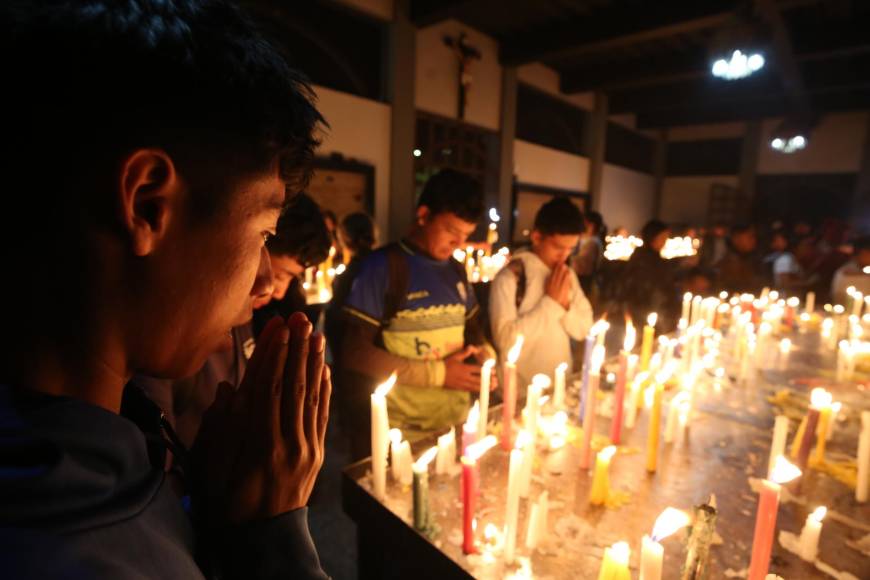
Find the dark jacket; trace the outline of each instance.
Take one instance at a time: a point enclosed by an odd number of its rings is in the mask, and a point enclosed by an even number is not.
[[[204,578],[194,558],[194,534],[182,504],[169,485],[162,468],[153,466],[144,432],[129,419],[76,399],[47,395],[0,385],[0,569],[4,578],[147,579]],[[225,578],[325,578],[307,528],[307,512],[305,508],[229,531],[220,554]]]
[[[658,313],[660,330],[667,331],[675,327],[678,306],[676,291],[675,266],[673,262],[663,258],[656,252],[642,245],[632,255],[627,263],[620,285],[620,294],[621,300],[636,322],[646,320],[647,315],[653,312]]]

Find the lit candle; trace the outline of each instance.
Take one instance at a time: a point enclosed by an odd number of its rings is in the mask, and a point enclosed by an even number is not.
[[[827,426],[826,434],[826,438],[829,442],[832,437],[839,413],[842,408],[842,402],[834,402],[831,406],[831,416]]]
[[[513,446],[513,428],[514,416],[516,411],[517,391],[517,386],[516,363],[520,355],[524,339],[523,335],[517,335],[515,343],[509,351],[503,369],[504,386],[502,391],[503,395],[503,421],[501,443],[503,449],[510,450]]]
[[[640,358],[640,370],[645,371],[649,370],[650,360],[651,357],[655,333],[655,327],[657,320],[657,313],[651,313],[647,319],[647,324],[644,326]]]
[[[436,474],[440,475],[444,474],[448,474],[452,471],[456,461],[456,445],[455,428],[451,427],[449,431],[437,438],[437,445],[438,451],[436,459]]]
[[[829,399],[826,404],[823,404],[820,409],[816,440],[816,444],[815,461],[820,463],[824,461],[826,447],[828,426],[831,419],[832,411],[832,405]]]
[[[799,554],[802,559],[809,562],[814,562],[818,554],[819,539],[822,527],[822,523],[827,511],[827,507],[821,506],[813,511],[807,518],[799,538]]]
[[[593,325],[590,330],[585,342],[584,355],[584,360],[582,368],[579,416],[581,424],[585,416],[589,387],[589,379],[591,370],[592,356],[598,343],[598,336],[604,334],[610,325],[602,318]]]
[[[674,396],[670,402],[668,414],[665,426],[664,443],[669,444],[673,442],[678,422],[680,415],[686,413],[686,407],[689,401],[689,391],[681,391]]]
[[[507,499],[505,513],[504,550],[505,559],[508,564],[513,563],[516,543],[518,513],[519,509],[519,487],[522,464],[524,455],[522,449],[525,438],[522,432],[517,438],[517,448],[510,451],[510,456],[508,486]]]
[[[646,468],[648,472],[653,473],[657,471],[657,462],[662,401],[664,385],[668,377],[663,373],[658,373],[656,377],[653,387],[653,398],[651,411],[650,415],[647,442],[647,453]]]
[[[853,302],[852,307],[852,315],[860,318],[864,300],[863,294],[859,291],[855,290],[852,294],[852,298]]]
[[[642,400],[643,386],[647,381],[649,377],[649,372],[639,372],[634,377],[631,384],[631,390],[629,394],[629,408],[626,417],[626,428],[633,428],[638,414],[642,406]]]
[[[854,367],[854,353],[850,342],[846,340],[841,340],[838,344],[838,355],[837,360],[836,381],[841,382],[852,379],[851,372]]]
[[[778,367],[780,371],[785,371],[787,367],[790,350],[792,345],[791,340],[787,338],[784,338],[780,341],[779,350]]]
[[[466,421],[463,425],[462,431],[461,448],[461,455],[465,455],[468,446],[478,441],[480,417],[480,410],[479,401],[476,401],[468,413]]]
[[[616,447],[611,445],[599,451],[596,457],[596,462],[589,500],[592,505],[605,505],[609,495],[609,469],[612,458],[616,451]]]
[[[379,500],[383,500],[385,496],[387,462],[386,458],[389,444],[389,426],[386,402],[386,396],[395,384],[397,376],[395,372],[386,381],[378,386],[371,396],[371,444],[372,452],[371,459],[374,496]]]
[[[857,464],[857,472],[855,498],[857,502],[862,503],[866,502],[870,493],[870,411],[863,411],[861,414],[861,421],[862,427],[860,432],[858,449]]]
[[[622,350],[619,357],[619,371],[617,375],[613,401],[613,416],[611,424],[611,441],[615,446],[620,444],[625,401],[626,384],[628,372],[630,353],[634,346],[636,338],[636,332],[630,318],[627,318],[625,336]]]
[[[474,531],[474,519],[478,480],[477,463],[481,456],[488,450],[497,444],[496,436],[488,436],[480,441],[469,445],[461,458],[462,468],[462,479],[461,483],[462,489],[463,515],[463,553],[470,554],[476,553]]]
[[[702,296],[694,296],[692,300],[690,320],[689,322],[690,326],[694,325],[701,318],[701,314]]]
[[[775,463],[776,457],[784,454],[789,425],[789,420],[787,416],[783,415],[778,415],[775,419],[772,441],[767,473],[769,478]]]
[[[801,475],[802,471],[779,455],[776,462],[771,478],[762,480],[753,543],[751,560],[748,575],[748,580],[763,580],[768,572],[774,537],[781,485],[790,481]]]
[[[412,481],[412,465],[413,461],[410,444],[407,440],[403,440],[399,449],[400,467],[400,480],[401,485],[411,485]]]
[[[630,580],[629,564],[630,550],[628,543],[623,541],[615,543],[610,547],[605,549],[604,555],[598,577],[598,580]]]
[[[692,293],[687,292],[683,295],[681,315],[681,320],[686,320],[687,325],[690,314],[690,309],[692,298]]]
[[[660,542],[667,537],[673,534],[690,523],[689,515],[682,511],[668,506],[656,520],[651,536],[644,535],[642,539],[642,549],[640,571],[640,580],[661,580],[664,549]]]
[[[402,454],[401,450],[402,444],[402,434],[401,430],[397,428],[389,429],[390,449],[390,462],[391,474],[394,480],[398,482],[401,478],[402,468]]]
[[[815,301],[815,293],[811,291],[807,292],[805,302],[805,312],[811,315],[814,311]]]
[[[559,409],[564,408],[566,384],[566,374],[569,363],[563,362],[556,367],[554,374],[554,393],[553,404],[555,409]]]
[[[430,520],[429,505],[428,482],[428,467],[432,460],[436,455],[438,451],[437,447],[432,447],[421,455],[413,465],[413,504],[414,526],[416,530],[426,532],[430,529],[431,524]]]
[[[582,469],[589,469],[591,462],[591,444],[594,433],[595,426],[597,394],[600,377],[600,368],[604,359],[605,351],[603,346],[595,346],[594,350],[590,363],[589,383],[587,392],[588,404],[586,405],[582,427],[583,432],[580,453],[580,458],[579,467]]]
[[[546,465],[547,471],[552,474],[559,475],[564,472],[566,458],[568,449],[566,448],[567,414],[563,411],[557,411],[552,420],[552,432],[549,443],[549,454]]]
[[[489,359],[482,364],[481,377],[481,383],[479,399],[479,417],[478,433],[481,438],[486,435],[488,419],[491,379],[492,373],[495,363],[495,359]]]

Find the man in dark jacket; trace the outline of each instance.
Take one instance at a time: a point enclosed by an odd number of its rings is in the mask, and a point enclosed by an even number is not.
[[[323,361],[324,341],[303,316],[272,320],[262,334],[238,391],[222,387],[204,421],[186,473],[194,481],[193,512],[201,533],[197,537],[164,473],[161,436],[173,439],[158,411],[134,404],[136,423],[121,415],[125,384],[135,372],[168,379],[189,376],[230,339],[230,329],[250,319],[254,300],[271,292],[272,278],[265,240],[273,232],[287,197],[304,187],[321,117],[313,105],[311,90],[231,5],[221,0],[48,0],[6,3],[0,9],[2,67],[7,80],[4,132],[14,147],[1,159],[8,192],[18,192],[14,211],[3,211],[0,235],[3,250],[5,331],[14,338],[0,356],[0,565],[3,578],[202,578],[324,578],[306,526],[306,504],[322,461],[331,381]],[[52,255],[51,276],[65,282],[63,293],[46,283],[46,257]]]

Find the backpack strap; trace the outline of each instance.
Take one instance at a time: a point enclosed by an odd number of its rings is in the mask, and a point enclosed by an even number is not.
[[[514,258],[505,266],[517,277],[517,284],[515,300],[515,306],[518,311],[525,296],[527,281],[527,279],[523,260]]]
[[[404,303],[407,295],[410,273],[406,254],[397,242],[392,242],[385,247],[387,257],[388,273],[387,286],[384,297],[384,305],[382,319],[382,324],[386,325],[394,318]]]

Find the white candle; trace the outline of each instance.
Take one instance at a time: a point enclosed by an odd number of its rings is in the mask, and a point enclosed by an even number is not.
[[[651,536],[642,536],[642,550],[640,572],[640,580],[662,580],[663,546],[659,543],[667,537],[673,534],[690,523],[690,517],[683,511],[668,507],[660,514],[655,523]]]
[[[785,371],[787,367],[790,352],[792,344],[791,345],[791,340],[787,338],[784,338],[780,341],[779,350],[778,367],[780,371]]]
[[[805,312],[811,314],[813,313],[815,304],[815,293],[811,291],[807,292],[805,302]]]
[[[558,410],[564,407],[566,383],[566,374],[568,365],[565,361],[556,367],[554,374],[554,395],[553,402],[554,408]]]
[[[857,502],[862,503],[868,501],[868,493],[870,493],[870,411],[863,411],[861,414],[861,422],[862,426],[859,438],[858,454],[857,461],[857,476],[855,497]]]
[[[692,293],[687,292],[683,295],[681,315],[681,320],[685,320],[688,321],[690,314],[690,309],[692,298]]]
[[[589,469],[591,465],[592,454],[591,449],[591,444],[595,428],[595,421],[597,413],[597,394],[600,377],[600,369],[605,357],[605,350],[603,346],[595,346],[591,359],[589,381],[587,393],[587,400],[582,427],[582,441],[580,451],[580,460],[579,467],[582,469]]]
[[[508,564],[513,563],[516,543],[518,511],[519,509],[519,487],[523,454],[522,448],[511,450],[510,456],[507,498],[505,513],[504,550],[505,559]],[[522,442],[519,436],[517,440],[518,446]]]
[[[528,523],[526,538],[526,546],[529,550],[533,550],[537,547],[538,543],[544,539],[546,532],[546,525],[548,505],[548,494],[545,490],[539,497],[538,501],[534,503],[531,507]]]
[[[670,401],[667,419],[665,429],[664,440],[666,444],[672,443],[675,435],[679,417],[682,407],[688,400],[688,392],[682,391],[676,394]]]
[[[814,562],[818,554],[818,549],[819,539],[822,527],[822,521],[826,514],[827,508],[822,505],[812,512],[807,518],[801,533],[799,543],[799,547],[800,557],[806,561],[810,562]]]
[[[401,480],[401,454],[402,434],[401,430],[397,428],[389,429],[390,449],[390,462],[391,474],[395,482]]]
[[[837,420],[838,415],[842,407],[842,402],[834,402],[831,406],[831,415],[829,420],[827,424],[826,435],[825,435],[827,440],[831,440],[834,430],[835,424]]]
[[[490,395],[491,378],[492,372],[496,362],[494,359],[489,359],[482,364],[481,375],[481,383],[479,399],[479,407],[480,413],[479,420],[478,433],[479,437],[485,437],[488,419],[488,411]]]
[[[371,396],[371,440],[372,454],[371,459],[374,496],[379,500],[383,500],[385,496],[386,478],[386,458],[389,442],[388,434],[389,426],[386,403],[386,395],[395,384],[397,376],[395,372],[386,381],[378,386]]]
[[[568,451],[566,447],[567,423],[567,414],[563,411],[558,411],[554,416],[552,422],[552,431],[549,442],[549,454],[546,464],[546,468],[548,472],[555,475],[559,475],[563,473],[565,468],[565,463]]]
[[[789,420],[787,416],[783,415],[778,415],[775,419],[772,441],[767,473],[767,477],[770,477],[777,457],[784,454],[788,432],[789,424]]]
[[[853,302],[852,315],[860,318],[861,313],[864,301],[863,294],[859,291],[855,291],[852,295]]]
[[[413,476],[413,462],[410,444],[407,440],[404,440],[399,448],[400,466],[400,483],[403,485],[411,485]]]
[[[436,474],[448,474],[453,471],[456,457],[455,432],[455,428],[452,427],[447,433],[438,437],[437,442],[438,451],[436,459]]]
[[[700,318],[701,313],[700,308],[701,310],[702,296],[694,296],[692,300],[691,309],[690,322],[690,326],[695,324]]]
[[[520,497],[524,498],[528,497],[530,485],[536,445],[536,436],[541,394],[544,383],[537,375],[527,390],[526,418],[525,431],[528,440],[524,450],[524,461],[522,469],[522,474],[520,482]],[[545,380],[550,381],[547,377],[541,375]]]

